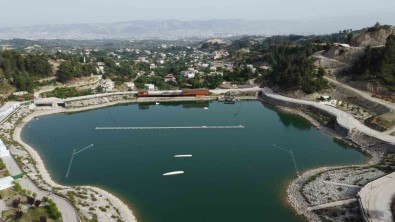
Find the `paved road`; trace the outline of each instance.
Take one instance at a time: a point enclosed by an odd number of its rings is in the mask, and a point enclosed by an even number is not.
[[[339,87],[341,87],[347,89],[356,93],[362,97],[370,101],[378,103],[392,110],[395,110],[395,104],[391,103],[387,101],[372,97],[373,94],[369,92],[363,91],[352,87],[348,85],[337,81],[328,77],[325,77],[325,79]]]
[[[50,192],[40,190],[30,179],[20,179],[18,181],[23,189],[29,190],[37,194],[37,198],[40,199],[45,196],[46,196],[53,200],[56,204],[59,210],[62,214],[63,221],[66,222],[77,222],[79,221],[77,212],[75,211],[73,207],[69,202],[62,198],[53,194],[49,193]],[[6,166],[7,169],[11,175],[17,175],[22,173],[22,172],[16,162],[11,156],[1,158]]]
[[[334,202],[326,203],[327,204],[322,204],[306,208],[310,211],[317,210],[332,207],[338,206],[345,205],[358,201],[356,198],[352,198],[352,199],[343,200]]]
[[[392,214],[390,208],[390,204],[395,194],[395,173],[393,173],[367,184],[359,193],[361,200],[361,204],[366,214],[365,214],[368,220],[374,222],[388,222],[392,221]],[[390,143],[395,145],[395,137],[371,129],[360,122],[347,113],[333,107],[314,102],[285,97],[272,92],[271,88],[263,88],[263,94],[273,99],[304,105],[312,106],[319,109],[326,111],[337,117],[338,124],[346,128],[351,129],[355,128],[359,131],[376,138]],[[317,209],[313,207],[312,210]]]
[[[391,202],[394,197],[395,193],[395,173],[393,173],[388,175],[371,182],[364,186],[358,194],[360,198],[360,202],[364,210],[364,214],[367,220],[371,222],[393,222],[390,206]]]
[[[395,145],[395,137],[386,134],[372,129],[366,126],[356,119],[351,115],[334,107],[319,103],[315,102],[297,99],[286,97],[275,93],[269,88],[265,88],[261,91],[267,96],[273,99],[292,103],[301,105],[312,106],[316,108],[327,112],[337,117],[338,124],[345,128],[350,129],[356,129],[361,132],[365,134],[386,142],[390,143]]]
[[[56,204],[59,210],[62,214],[62,218],[64,222],[79,222],[78,216],[75,210],[71,204],[69,202],[62,198],[49,192],[43,191],[38,188],[30,179],[21,179],[18,181],[22,187],[23,188],[31,191],[37,194],[37,198],[40,199],[46,196],[47,197],[53,200]]]

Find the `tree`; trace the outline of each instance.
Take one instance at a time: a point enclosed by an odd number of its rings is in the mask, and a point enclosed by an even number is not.
[[[13,213],[13,218],[14,220],[18,220],[22,218],[23,214],[24,213],[20,210],[15,210]]]
[[[352,40],[354,36],[354,34],[350,32],[349,34],[348,32],[347,39],[347,43],[350,44],[351,44]]]
[[[323,77],[325,74],[325,70],[321,67],[318,68],[317,76],[319,77]]]
[[[14,199],[11,204],[13,208],[18,208],[18,207],[20,203],[21,202],[19,198],[15,199]]]
[[[37,207],[39,207],[41,203],[41,201],[39,200],[35,200],[34,202],[34,206]]]
[[[27,200],[26,203],[30,205],[33,205],[35,201],[35,198],[30,196],[27,196]]]
[[[374,26],[375,29],[378,30],[380,29],[381,25],[379,22],[376,22]]]
[[[74,76],[74,69],[71,63],[67,61],[59,65],[59,68],[57,72],[57,76],[59,81],[63,83],[65,83],[71,80]]]

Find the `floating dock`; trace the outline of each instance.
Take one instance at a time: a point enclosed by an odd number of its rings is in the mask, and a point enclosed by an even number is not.
[[[231,126],[183,126],[163,127],[97,127],[94,129],[99,130],[153,130],[180,129],[235,129],[246,128],[242,125],[233,126],[229,125]]]
[[[173,157],[177,158],[181,158],[192,157],[192,155],[190,154],[186,154],[182,155],[176,155]]]
[[[164,173],[163,176],[171,176],[175,175],[184,174],[184,171],[174,171],[172,172]]]

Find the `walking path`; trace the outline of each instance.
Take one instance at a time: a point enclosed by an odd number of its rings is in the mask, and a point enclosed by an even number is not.
[[[327,181],[323,181],[324,183],[329,184],[341,186],[356,188],[361,188],[361,186],[354,185],[341,183]]]
[[[269,88],[265,87],[262,91],[264,95],[272,99],[291,103],[314,107],[318,109],[326,112],[334,116],[336,116],[338,124],[343,127],[347,129],[354,129],[365,134],[378,139],[395,145],[395,137],[386,134],[372,129],[366,126],[351,115],[334,107],[319,103],[315,102],[297,99],[286,97],[275,93]]]
[[[352,199],[343,200],[334,202],[326,203],[327,204],[322,204],[306,208],[310,211],[317,210],[332,207],[338,206],[345,205],[358,201],[356,198],[352,198]]]
[[[64,222],[79,222],[79,218],[77,213],[71,203],[70,203],[65,199],[53,194],[50,192],[41,190],[29,179],[19,179],[18,182],[23,189],[29,190],[37,194],[37,199],[41,199],[46,196],[53,200],[62,214],[62,218]],[[17,175],[23,173],[12,156],[2,157],[2,159],[7,169],[11,175]]]
[[[387,222],[393,221],[390,206],[392,200],[395,196],[395,173],[393,173],[367,184],[359,193],[360,201],[364,212],[365,220],[373,222]],[[330,106],[314,102],[290,98],[275,93],[269,88],[264,88],[262,91],[264,95],[272,99],[306,106],[311,106],[336,116],[338,124],[348,129],[355,129],[358,131],[370,136],[389,143],[395,146],[395,137],[371,129],[357,120],[351,115],[345,112]],[[345,201],[326,204],[322,206],[320,205],[307,208],[310,210],[314,210],[332,206],[337,206],[337,204],[345,204]]]
[[[341,87],[354,92],[355,93],[356,93],[365,99],[369,100],[370,101],[378,103],[392,110],[395,110],[395,104],[391,103],[387,101],[372,97],[373,94],[369,92],[363,91],[352,87],[346,84],[342,83],[338,81],[325,76],[325,79],[339,87]]]
[[[367,221],[374,222],[392,222],[393,218],[390,206],[395,194],[395,173],[393,173],[371,182],[364,186],[358,194],[360,198],[360,202],[363,208],[364,212],[364,216]]]

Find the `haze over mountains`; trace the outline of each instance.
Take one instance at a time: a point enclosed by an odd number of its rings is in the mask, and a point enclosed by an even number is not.
[[[344,29],[358,29],[364,27],[373,25],[379,17],[382,24],[395,24],[395,20],[393,15],[372,15],[364,15],[357,19],[352,17],[329,18],[306,20],[250,20],[232,19],[210,20],[140,20],[123,22],[109,23],[75,24],[45,25],[9,27],[0,27],[0,39],[10,39],[14,38],[33,39],[169,39],[192,38],[201,38],[222,37],[242,35],[265,35],[288,34],[321,34],[337,32]]]

